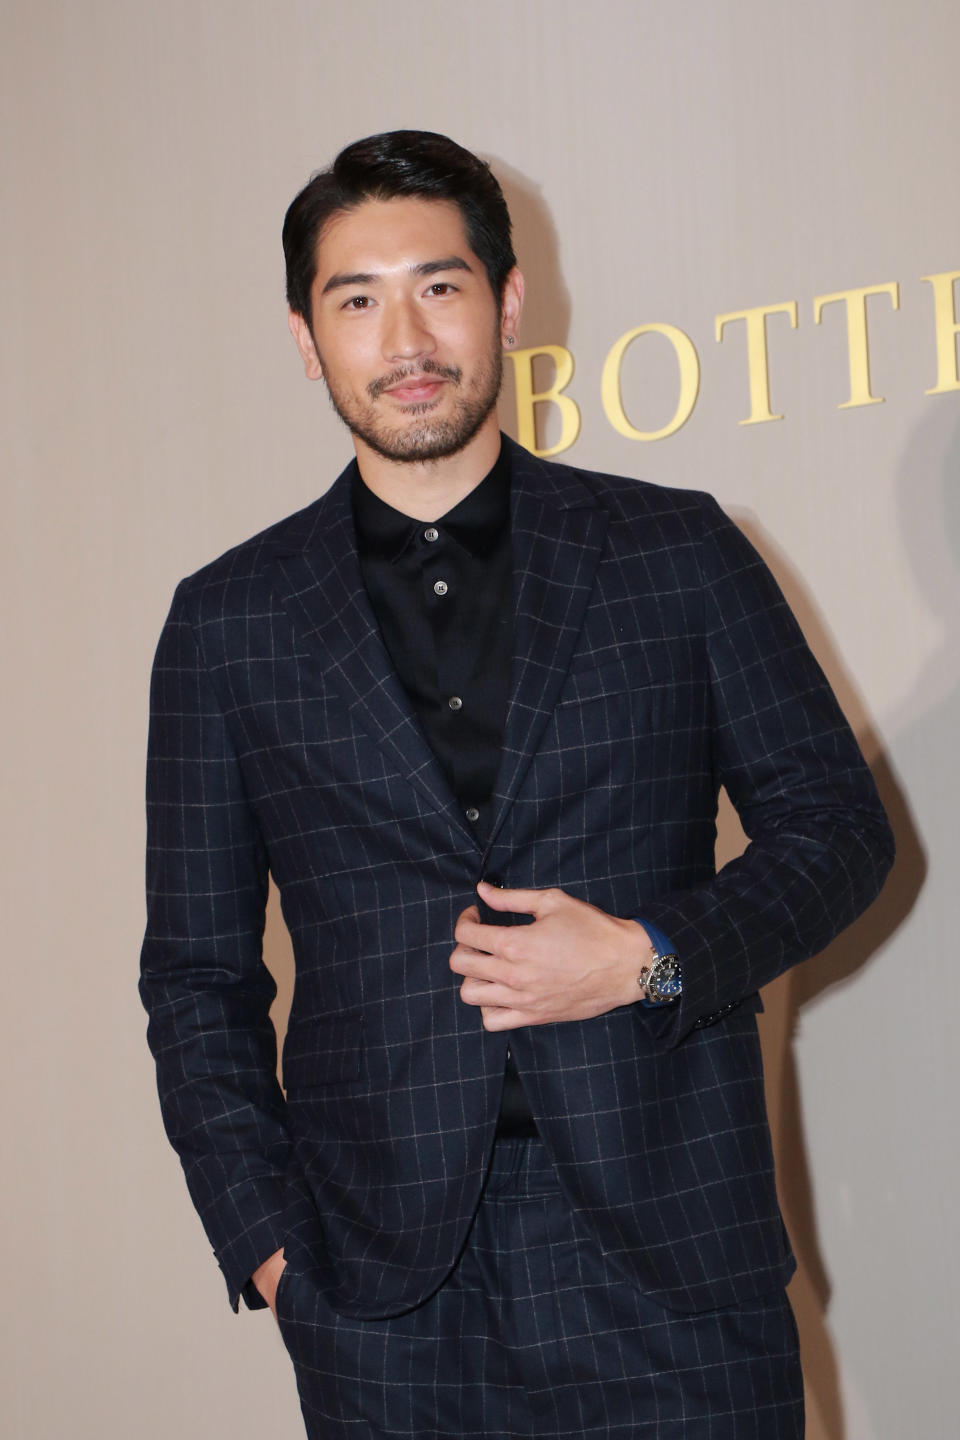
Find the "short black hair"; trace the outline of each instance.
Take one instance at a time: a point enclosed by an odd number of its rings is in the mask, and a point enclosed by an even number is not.
[[[330,169],[314,174],[287,209],[282,235],[286,267],[286,294],[290,309],[312,323],[311,290],[316,274],[317,248],[323,228],[332,216],[367,201],[407,197],[453,201],[460,208],[470,248],[483,263],[494,295],[501,300],[506,280],[516,261],[512,245],[510,215],[500,186],[487,163],[443,135],[428,131],[398,130],[360,139],[339,152]]]

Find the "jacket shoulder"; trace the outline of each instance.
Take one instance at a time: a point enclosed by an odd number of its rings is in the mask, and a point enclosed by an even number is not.
[[[270,560],[290,550],[293,537],[315,531],[318,525],[324,496],[302,509],[287,516],[252,536],[233,546],[182,580],[179,588],[192,593],[201,591],[208,586],[234,579],[255,577]]]
[[[657,516],[701,514],[705,511],[715,513],[720,509],[713,496],[700,488],[671,487],[637,478],[580,468],[557,460],[546,460],[535,456],[512,441],[507,441],[514,475],[520,475],[535,487],[551,492],[561,504],[575,505],[585,501],[584,491],[613,517],[628,519]]]
[[[643,526],[647,532],[663,527],[671,538],[695,541],[718,523],[729,524],[715,498],[706,491],[697,488],[671,487],[636,478],[579,468],[562,462],[540,459],[510,442],[515,475],[520,473],[531,487],[552,495],[561,506],[595,505],[606,511],[612,521]]]
[[[701,516],[706,512],[715,513],[719,508],[715,498],[707,492],[698,489],[668,486],[640,479],[597,472],[578,470],[576,474],[585,487],[593,493],[599,503],[614,516],[626,519],[678,516]]]
[[[336,552],[340,543],[347,547],[351,542],[350,465],[318,499],[229,549],[182,580],[176,590],[176,600],[204,611],[211,602],[216,609],[232,595],[236,600],[242,595],[252,598],[259,590],[269,567],[277,558],[312,549],[321,538]]]

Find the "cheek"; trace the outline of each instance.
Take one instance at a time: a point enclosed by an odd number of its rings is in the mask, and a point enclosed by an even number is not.
[[[382,365],[374,325],[339,330],[335,326],[325,333],[321,330],[317,332],[317,348],[324,371],[337,388],[363,389],[371,378],[377,375]]]
[[[370,380],[376,376],[378,372],[374,359],[363,362],[352,349],[348,354],[335,350],[329,353],[322,351],[324,374],[328,386],[332,391],[343,394],[363,395]]]
[[[465,356],[471,355],[486,358],[495,346],[499,347],[499,323],[497,315],[487,308],[478,306],[470,311],[463,310],[455,316],[437,317],[432,327],[435,338],[455,352]]]

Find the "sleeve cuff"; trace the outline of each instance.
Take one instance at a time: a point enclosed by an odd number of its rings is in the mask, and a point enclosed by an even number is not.
[[[284,1245],[285,1235],[281,1186],[277,1185],[274,1193],[266,1192],[271,1202],[269,1209],[265,1203],[263,1212],[256,1222],[231,1242],[229,1246],[217,1252],[217,1259],[225,1278],[230,1303],[234,1311],[238,1310],[241,1297],[249,1310],[263,1308],[265,1303],[250,1278],[257,1267]]]

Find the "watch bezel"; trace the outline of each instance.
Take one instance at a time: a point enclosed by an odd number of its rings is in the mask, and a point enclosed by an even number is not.
[[[644,988],[647,1001],[655,1005],[667,1004],[676,999],[682,994],[682,976],[679,958],[675,952],[661,952],[654,951],[652,963],[648,970],[645,966]]]

